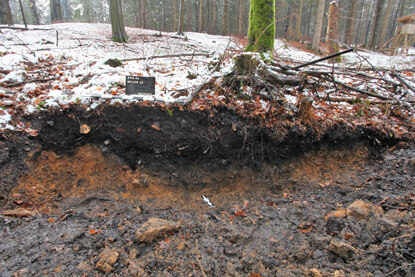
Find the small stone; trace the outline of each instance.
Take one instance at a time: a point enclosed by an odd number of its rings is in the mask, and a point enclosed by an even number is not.
[[[184,242],[180,242],[177,247],[177,250],[181,250],[184,249],[185,245],[185,243]]]
[[[150,242],[159,237],[163,236],[168,233],[176,231],[179,227],[179,225],[169,221],[157,218],[151,218],[141,226],[140,226],[138,230],[136,231],[135,236],[136,241],[141,242]]]
[[[352,246],[338,239],[333,239],[328,247],[328,250],[345,259],[346,260],[351,260],[357,257],[358,255],[358,250]]]
[[[119,256],[119,252],[116,251],[108,248],[105,248],[99,255],[99,259],[97,263],[96,264],[96,268],[101,271],[105,273],[108,273],[113,270],[113,266],[117,261]]]
[[[140,207],[137,207],[136,210],[137,213],[140,214],[141,214],[142,211]]]
[[[322,277],[322,275],[318,269],[314,268],[313,268],[309,270],[310,276],[315,277]]]
[[[361,200],[355,200],[347,209],[347,214],[348,216],[355,217],[359,219],[365,219],[371,215],[371,213],[383,214],[383,209],[372,204]]]
[[[130,250],[129,255],[128,254],[129,259],[133,260],[136,259],[137,255],[138,255],[138,251],[137,250],[133,248],[133,249]]]
[[[140,180],[136,178],[134,178],[131,183],[134,185],[139,185],[140,184]]]
[[[346,276],[343,270],[336,270],[333,275],[333,277],[346,277]]]
[[[93,267],[86,262],[84,261],[80,263],[79,263],[76,268],[80,270],[87,271],[92,271],[93,269]]]

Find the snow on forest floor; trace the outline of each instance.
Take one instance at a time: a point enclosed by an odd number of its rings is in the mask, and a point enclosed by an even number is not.
[[[185,36],[178,36],[174,33],[161,33],[157,31],[134,28],[126,28],[130,40],[126,44],[111,42],[111,26],[107,24],[65,23],[61,24],[39,26],[37,30],[0,29],[0,129],[22,129],[25,125],[15,118],[16,113],[28,114],[51,107],[64,107],[70,104],[85,104],[92,108],[109,100],[113,103],[120,102],[131,102],[144,100],[182,103],[187,100],[191,92],[211,78],[213,63],[220,59],[224,64],[216,74],[221,76],[231,72],[233,64],[232,57],[244,49],[240,39],[230,36],[219,36],[197,33],[185,33]],[[358,68],[369,68],[373,66],[381,69],[400,70],[414,69],[415,59],[412,48],[409,57],[385,55],[367,51],[343,55],[343,63],[332,68],[330,62],[323,62],[307,68],[309,70],[324,70],[329,72],[341,67]],[[156,88],[154,97],[145,97],[139,100],[132,96],[125,94],[125,77],[130,75],[141,76],[154,76],[156,80]],[[281,62],[291,64],[301,64],[320,57],[290,46],[286,41],[276,40],[275,57]],[[377,84],[376,78],[369,83],[348,74],[336,75],[336,80],[390,97],[388,89]],[[125,61],[121,67],[114,67],[104,64],[108,59],[117,59],[121,60],[142,58],[142,60]],[[415,86],[415,76],[410,72],[403,72],[408,82]],[[295,93],[287,96],[287,101],[295,104],[297,100]],[[155,58],[153,56],[195,54],[183,56],[164,58]],[[394,81],[390,75],[386,74],[382,78]],[[413,99],[415,95],[411,91],[406,97]],[[260,102],[266,110],[267,103]],[[295,88],[287,88],[288,93]],[[313,92],[305,90],[306,95]],[[350,92],[349,97],[355,95]]]

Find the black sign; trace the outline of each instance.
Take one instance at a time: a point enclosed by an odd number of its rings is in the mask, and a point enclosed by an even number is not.
[[[150,77],[130,76],[126,76],[126,94],[129,95],[144,95],[142,96],[150,95],[154,95],[155,93],[155,77]]]

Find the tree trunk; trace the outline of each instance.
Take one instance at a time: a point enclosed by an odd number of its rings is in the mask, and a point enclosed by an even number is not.
[[[184,16],[184,0],[180,0],[180,5],[179,22],[178,31],[178,35],[183,35]]]
[[[26,17],[25,15],[23,5],[21,1],[22,0],[19,0],[19,4],[21,11],[22,17],[25,27],[26,29],[27,27]]]
[[[123,15],[122,10],[122,4],[121,0],[110,0],[110,16],[112,31],[112,40],[116,42],[125,42],[129,39],[125,31]]]
[[[246,50],[247,51],[266,53],[272,54],[274,46],[275,34],[275,0],[251,0],[250,9],[249,21],[248,38],[248,44]]]
[[[359,38],[360,45],[365,45],[366,43],[366,39],[369,27],[369,15],[371,7],[371,5],[369,1],[365,3],[363,3],[363,11],[364,9],[362,20],[364,21],[360,30],[360,40]]]
[[[352,44],[354,40],[355,28],[356,25],[355,25],[357,18],[357,0],[353,0],[352,2],[351,13],[350,17],[348,21],[346,35],[346,44],[350,45]]]
[[[35,21],[34,24],[39,25],[37,24],[41,24],[40,23],[39,17],[37,9],[36,0],[30,0],[30,8],[32,12],[33,17]]]
[[[313,51],[318,52],[319,50],[320,43],[321,37],[322,28],[323,26],[324,14],[325,0],[319,0],[317,11],[316,20],[313,37],[312,48]]]
[[[204,0],[199,0],[199,15],[198,30],[199,32],[203,32],[204,30],[204,23],[203,25],[204,19],[204,15],[203,17],[204,11]]]
[[[228,29],[228,7],[229,3],[228,0],[224,0],[223,14],[222,29],[222,35],[227,35]]]
[[[141,18],[142,24],[141,26],[144,30],[146,27],[146,0],[138,0],[141,1],[141,16],[142,14]]]
[[[368,46],[371,50],[375,50],[375,49],[378,44],[381,26],[381,23],[383,15],[383,8],[385,0],[377,0],[375,13],[374,18],[374,22],[373,22],[369,41]]]
[[[393,6],[394,2],[393,0],[389,0],[388,2],[386,11],[384,16],[383,23],[381,29],[379,40],[377,45],[379,49],[382,48],[382,47],[385,42],[386,34],[388,28],[389,20],[390,16],[391,17],[392,6]]]
[[[9,0],[0,0],[0,23],[2,24],[6,24],[13,25],[13,20],[11,10],[9,3]]]
[[[69,1],[71,0],[62,0],[61,4],[62,16],[63,20],[67,22],[73,21],[72,20],[72,6],[71,8]],[[90,21],[95,21],[94,19],[94,15],[91,11]],[[89,0],[90,11],[92,9],[92,5]]]
[[[187,18],[186,22],[187,26],[187,30],[188,32],[192,31],[192,11],[191,13],[192,9],[192,1],[188,0],[187,11]]]
[[[295,37],[296,42],[301,40],[301,24],[302,20],[303,6],[303,0],[300,0],[298,10],[297,8],[296,19]]]
[[[327,41],[328,45],[329,55],[339,52],[339,32],[338,28],[339,14],[337,3],[333,1],[330,5],[329,9],[328,24],[328,33],[327,35],[328,39]],[[339,56],[333,59],[336,62],[341,62],[341,57]]]
[[[178,26],[179,14],[178,4],[177,1],[179,0],[173,0],[173,30],[178,30]]]
[[[212,3],[212,16],[211,20],[210,33],[215,34],[216,34],[216,11],[217,7],[216,0],[213,0]]]
[[[50,1],[51,19],[52,23],[57,23],[62,22],[62,13],[61,4],[60,0],[50,0]]]
[[[245,0],[239,0],[239,10],[238,27],[238,34],[242,36],[243,34],[244,36],[245,32],[243,29],[244,10],[244,8]]]

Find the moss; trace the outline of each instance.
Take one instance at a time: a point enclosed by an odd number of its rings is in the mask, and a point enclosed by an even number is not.
[[[118,67],[123,65],[122,61],[121,61],[117,59],[108,59],[104,64],[108,65],[112,67]]]
[[[275,31],[275,0],[251,0],[250,13],[249,18],[248,41],[248,45],[245,51],[258,52],[262,52],[260,53],[269,52],[271,55],[273,50],[274,45]]]

